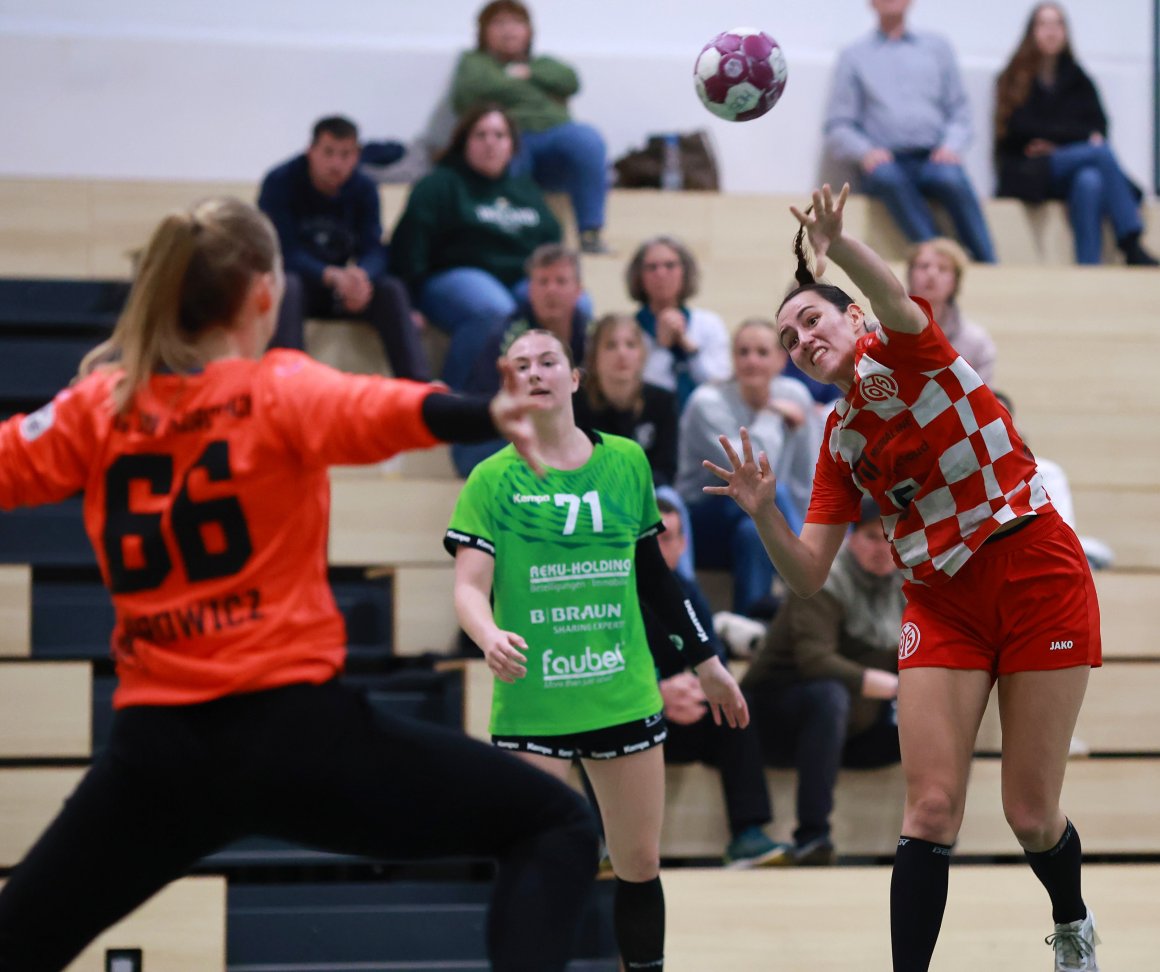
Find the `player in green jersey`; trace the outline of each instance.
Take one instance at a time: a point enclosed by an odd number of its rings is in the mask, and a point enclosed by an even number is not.
[[[596,792],[617,884],[614,911],[618,944],[626,970],[663,968],[664,902],[659,877],[659,845],[664,803],[663,743],[666,733],[654,667],[639,608],[643,600],[665,625],[697,673],[715,719],[741,728],[749,715],[738,686],[714,652],[661,555],[656,536],[661,528],[649,465],[640,447],[626,438],[582,431],[573,421],[572,396],[580,380],[566,347],[548,331],[530,331],[515,341],[505,354],[504,367],[514,369],[517,389],[536,404],[531,414],[542,472],[539,476],[515,450],[507,447],[473,469],[457,503],[444,543],[456,556],[456,607],[462,627],[481,649],[495,677],[491,724],[493,742],[559,778],[566,778],[572,760],[580,758]]]

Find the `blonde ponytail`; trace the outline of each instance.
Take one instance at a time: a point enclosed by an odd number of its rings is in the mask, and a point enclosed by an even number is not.
[[[254,275],[273,271],[280,259],[276,235],[269,221],[252,206],[232,198],[207,200],[187,212],[170,214],[161,221],[144,250],[129,298],[110,338],[89,352],[82,361],[77,375],[80,379],[99,369],[116,369],[121,372],[113,392],[114,411],[124,414],[137,391],[160,369],[186,374],[201,366],[196,340],[209,326],[228,324],[240,308]]]

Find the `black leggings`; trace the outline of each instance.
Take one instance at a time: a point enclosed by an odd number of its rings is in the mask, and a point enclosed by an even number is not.
[[[495,970],[555,970],[565,968],[598,859],[594,820],[584,800],[567,786],[491,747],[440,727],[375,713],[360,693],[332,681],[320,686],[296,685],[189,706],[130,707],[116,714],[109,746],[0,892],[0,972],[54,972],[65,967],[94,937],[210,853],[243,836],[260,834],[339,852],[391,859],[486,855],[500,861],[488,926],[488,950]]]

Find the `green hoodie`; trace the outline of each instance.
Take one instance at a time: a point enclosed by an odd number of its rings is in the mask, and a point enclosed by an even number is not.
[[[561,241],[561,229],[539,188],[528,179],[505,174],[497,179],[486,178],[459,161],[440,164],[414,186],[391,239],[390,270],[405,281],[416,298],[421,285],[433,274],[457,267],[475,267],[490,273],[507,286],[512,286],[525,277],[525,262],[537,245]]]
[[[489,53],[472,49],[461,55],[452,84],[452,104],[456,113],[460,115],[479,102],[495,102],[506,108],[521,131],[539,132],[570,121],[566,101],[579,90],[579,80],[574,70],[567,65],[548,57],[534,57],[526,62],[531,72],[528,79],[514,78],[506,72],[505,65]]]

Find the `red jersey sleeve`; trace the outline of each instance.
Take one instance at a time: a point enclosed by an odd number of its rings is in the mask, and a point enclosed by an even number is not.
[[[861,494],[848,475],[841,470],[829,450],[829,445],[837,420],[837,415],[832,412],[827,421],[816,466],[809,507],[805,519],[806,523],[837,524],[856,522],[860,513]]]
[[[344,373],[317,362],[301,352],[280,350],[268,353],[262,361],[260,393],[281,434],[307,464],[334,465],[379,462],[402,451],[436,445],[440,441],[428,430],[421,413],[423,400],[436,389],[431,384]]]
[[[911,300],[921,308],[927,318],[927,325],[922,331],[915,333],[894,330],[883,325],[868,338],[864,338],[863,351],[870,353],[878,360],[920,372],[945,367],[959,357],[932,316],[932,310],[926,299],[911,296]]]
[[[97,431],[97,409],[108,409],[108,391],[112,378],[105,374],[97,374],[72,388],[63,390],[50,402],[34,413],[14,416],[0,424],[0,508],[9,509],[58,502],[84,489],[99,441]]]

